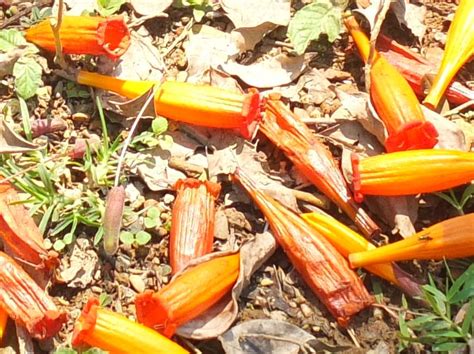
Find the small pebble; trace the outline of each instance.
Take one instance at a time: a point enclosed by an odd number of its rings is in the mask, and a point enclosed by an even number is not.
[[[129,278],[130,283],[133,289],[140,293],[144,292],[146,288],[146,284],[145,283],[141,276],[135,274],[131,274]]]
[[[175,196],[172,194],[167,194],[163,197],[163,201],[166,203],[164,204],[170,204],[175,200]]]
[[[269,286],[274,284],[273,280],[272,280],[268,278],[264,278],[260,281],[260,285],[263,286]]]
[[[306,304],[302,303],[300,306],[302,312],[305,317],[310,317],[313,313],[312,309]]]

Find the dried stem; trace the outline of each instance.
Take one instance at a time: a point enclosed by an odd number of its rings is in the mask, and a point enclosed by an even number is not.
[[[64,0],[58,0],[53,7],[55,13],[57,11],[50,20],[50,22],[55,41],[56,53],[54,61],[63,69],[66,70],[67,64],[64,58],[60,36],[60,30],[62,22],[63,15],[64,9]]]

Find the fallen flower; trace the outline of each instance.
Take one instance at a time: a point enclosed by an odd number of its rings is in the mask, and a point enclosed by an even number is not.
[[[197,317],[215,304],[232,289],[239,275],[240,265],[240,253],[217,257],[187,269],[180,274],[157,292],[149,291],[137,295],[135,302],[137,317],[139,322],[158,331],[167,337],[171,337],[179,326]]]
[[[255,186],[252,180],[238,169],[233,176],[244,188],[264,214],[277,241],[307,284],[336,319],[341,326],[347,326],[352,316],[370,305],[373,301],[357,274],[350,270],[346,260],[338,252],[321,234],[301,218],[264,193]]]
[[[47,252],[42,243],[42,236],[36,224],[23,205],[18,203],[19,199],[18,194],[10,183],[0,183],[0,238],[4,243],[13,253],[19,259],[33,266],[38,270],[42,270],[46,274],[52,271],[59,263],[57,252],[51,251]]]
[[[8,324],[8,314],[4,308],[0,306],[0,345],[1,343],[5,333],[7,322]]]
[[[429,149],[425,150],[406,151],[374,156],[361,159],[356,154],[352,155],[353,183],[354,194],[357,201],[362,202],[364,194],[392,196],[403,195],[415,195],[421,193],[428,193],[440,191],[467,183],[474,179],[474,152],[465,152],[453,150],[437,150]]]
[[[115,16],[106,18],[87,16],[64,16],[59,33],[63,51],[66,54],[78,54],[105,55],[115,60],[125,53],[130,44],[130,32],[122,16]],[[54,37],[49,18],[37,24],[25,31],[25,38],[36,45],[50,52],[56,52]]]
[[[170,235],[170,264],[174,274],[184,269],[191,260],[204,255],[212,251],[214,237],[215,201],[220,191],[220,185],[207,181],[201,181],[191,178],[183,180],[179,180],[174,187],[177,191],[177,195],[172,212],[172,219]]]
[[[387,59],[404,77],[413,89],[417,96],[421,97],[425,96],[423,81],[424,76],[433,72],[437,69],[437,66],[417,53],[387,37],[380,35],[378,38],[377,47],[381,55]],[[454,104],[462,104],[474,99],[474,91],[461,84],[459,81],[453,81],[447,89],[446,94],[447,100]]]
[[[431,122],[426,121],[416,96],[409,84],[404,78],[385,58],[376,51],[370,69],[370,96],[375,110],[382,120],[388,132],[388,136],[384,145],[388,152],[431,148],[438,143],[438,134]],[[356,44],[365,63],[369,60],[370,45],[369,40],[358,24],[354,17],[347,17],[344,22]]]
[[[21,267],[11,258],[4,253],[0,251],[0,305],[15,322],[25,327],[32,337],[39,339],[49,338],[55,335],[61,328],[67,319],[67,315],[63,312],[59,311],[51,299]]]
[[[428,107],[433,109],[437,107],[447,88],[456,74],[467,61],[471,59],[474,54],[474,32],[471,30],[474,22],[474,1],[470,0],[461,0],[455,14],[447,35],[445,49],[440,67],[428,94],[423,103]]]
[[[267,102],[267,108],[265,116],[260,125],[260,129],[293,163],[300,173],[313,183],[317,188],[342,209],[368,238],[379,231],[379,228],[363,209],[358,206],[355,202],[341,172],[328,149],[313,134],[305,124],[280,101],[270,98]]]
[[[474,255],[474,234],[473,230],[474,220],[474,214],[468,214],[444,221],[427,228],[420,232],[410,237],[369,251],[352,253],[349,256],[350,263],[353,268],[383,262],[410,260],[419,259],[417,260],[431,259],[436,260],[469,257]]]
[[[189,352],[174,342],[147,327],[132,321],[123,315],[101,308],[100,308],[98,298],[90,298],[84,308],[81,315],[76,322],[71,343],[75,347],[82,346],[85,344],[105,350],[111,353],[125,353],[144,354],[148,353],[165,354],[184,354]]]
[[[214,128],[238,129],[243,137],[252,138],[261,116],[260,111],[261,99],[257,90],[251,88],[247,94],[243,94],[207,85],[201,85],[172,81],[166,81],[161,83],[146,81],[137,81],[123,80],[81,70],[77,76],[77,83],[111,91],[131,99],[139,97],[156,85],[154,101],[156,114],[174,120],[190,124]]]
[[[103,218],[103,227],[104,231],[103,242],[104,250],[107,255],[111,256],[115,254],[119,245],[119,235],[122,224],[122,222],[125,200],[125,190],[123,186],[113,186],[108,193],[105,206],[105,210]]]
[[[316,212],[303,214],[300,216],[314,229],[321,235],[322,235],[347,259],[351,253],[375,249],[376,247],[362,236],[330,216]],[[421,290],[420,285],[413,280],[411,276],[404,271],[394,263],[384,262],[383,263],[375,264],[364,267],[370,272],[388,281],[402,289],[406,293],[413,297],[421,295]]]

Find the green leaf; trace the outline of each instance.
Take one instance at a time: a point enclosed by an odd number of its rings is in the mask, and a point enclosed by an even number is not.
[[[0,31],[0,51],[7,52],[16,48],[23,45],[27,45],[28,43],[24,37],[22,32],[14,29],[9,29]]]
[[[82,352],[82,354],[106,354],[110,352],[104,351],[102,349],[96,348],[90,348],[87,350]]]
[[[474,197],[474,184],[472,184],[466,188],[463,193],[460,200],[460,206],[463,208],[470,199]]]
[[[115,13],[119,10],[121,6],[127,2],[127,0],[97,0],[97,2],[99,6],[98,12],[104,17],[109,16]]]
[[[474,300],[470,300],[469,307],[465,314],[465,317],[462,324],[462,334],[466,336],[469,332],[470,327],[474,326]]]
[[[72,243],[73,239],[73,235],[72,233],[68,233],[63,237],[63,241],[66,245],[70,245]]]
[[[120,233],[120,241],[125,244],[129,245],[133,244],[133,243],[135,239],[133,233],[126,231]]]
[[[201,7],[197,7],[193,9],[193,16],[196,21],[196,22],[200,22],[202,20],[206,13],[205,9]]]
[[[330,0],[317,0],[312,3],[304,7],[297,12],[291,20],[288,27],[288,36],[294,47],[295,51],[299,54],[303,54],[311,41],[319,39],[321,34],[326,34],[330,42],[334,42],[341,31],[341,19],[342,13],[341,9]]]
[[[21,57],[15,64],[13,68],[13,75],[15,78],[15,89],[19,96],[26,100],[30,98],[35,95],[37,90],[42,83],[41,78],[42,72],[42,68],[36,61],[36,60],[30,57]]]
[[[63,250],[66,246],[66,244],[61,240],[56,240],[53,245],[54,250],[59,252]]]
[[[71,348],[61,347],[63,348],[59,348],[54,351],[53,354],[77,354],[77,351]]]
[[[161,214],[160,210],[156,207],[151,207],[147,212],[147,217],[152,218],[159,218]]]
[[[448,301],[453,302],[453,297],[457,295],[459,291],[469,279],[473,279],[474,281],[474,264],[472,264],[464,273],[459,276],[450,288],[447,294],[447,297]]]
[[[446,343],[436,344],[435,343],[432,347],[432,351],[437,352],[449,352],[458,349],[460,349],[467,346],[466,345],[465,343],[448,342],[444,342]]]
[[[431,322],[437,318],[439,318],[437,316],[430,314],[426,315],[424,315],[417,318],[413,320],[408,321],[407,324],[410,328],[417,329],[421,327],[425,324]]]
[[[152,130],[155,135],[160,135],[166,131],[167,131],[168,127],[168,120],[164,118],[160,117],[156,117],[152,122]]]
[[[151,239],[152,238],[151,234],[145,231],[139,231],[135,236],[135,240],[137,243],[137,244],[142,246],[147,244]]]
[[[101,293],[99,297],[99,303],[101,307],[105,307],[112,303],[112,297],[105,293]]]
[[[146,217],[144,220],[144,224],[147,229],[151,229],[157,226],[157,222],[155,218]]]

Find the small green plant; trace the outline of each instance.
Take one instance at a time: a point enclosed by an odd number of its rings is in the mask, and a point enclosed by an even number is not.
[[[320,39],[321,34],[326,34],[329,42],[333,42],[338,38],[342,28],[342,14],[348,4],[348,0],[316,0],[297,11],[291,20],[288,27],[288,37],[293,45],[297,54],[303,54],[306,50],[311,41]]]
[[[405,348],[411,343],[421,343],[425,345],[430,345],[432,350],[436,352],[445,352],[457,349],[466,348],[470,340],[472,340],[474,333],[474,265],[471,265],[462,275],[455,280],[452,277],[449,268],[447,268],[448,274],[446,281],[446,292],[440,291],[431,277],[428,285],[423,286],[423,298],[430,307],[430,309],[417,314],[416,318],[412,320],[406,321],[406,317],[404,311],[400,313],[399,323],[401,340],[401,349]]]
[[[128,1],[126,0],[97,0],[98,10],[99,14],[102,16],[106,17],[112,15],[118,11],[122,5],[123,5]]]
[[[172,138],[168,135],[163,134],[168,130],[168,123],[167,119],[160,117],[156,117],[152,122],[151,126],[151,130],[144,131],[132,139],[130,146],[139,151],[142,150],[152,148],[159,146],[164,149],[168,149],[173,142]]]
[[[145,228],[149,229],[153,229],[154,228],[161,225],[161,221],[160,217],[161,213],[159,209],[155,207],[150,207],[152,208],[148,209],[146,217],[144,218],[144,222]]]
[[[459,215],[464,215],[464,208],[471,200],[474,196],[474,184],[471,184],[465,189],[459,200],[452,189],[447,193],[440,192],[435,194],[441,198],[447,202],[456,209]]]
[[[174,5],[176,8],[191,7],[193,10],[193,16],[196,22],[200,22],[203,18],[207,12],[211,11],[213,7],[209,0],[175,0]]]
[[[120,233],[120,241],[125,244],[130,245],[134,245],[143,246],[147,244],[151,239],[152,238],[151,234],[145,231],[142,230],[135,233],[128,231],[124,231]]]

